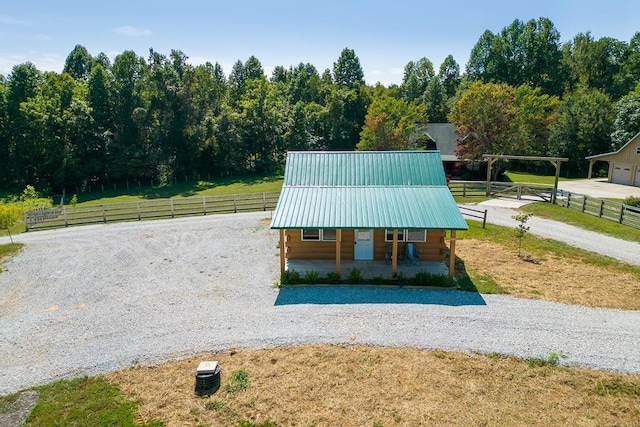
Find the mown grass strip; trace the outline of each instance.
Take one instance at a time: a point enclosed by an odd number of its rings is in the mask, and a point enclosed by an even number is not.
[[[640,242],[640,230],[611,221],[560,206],[540,202],[525,205],[520,208],[521,211],[532,214],[536,216],[561,222],[602,234],[621,239],[634,242]]]

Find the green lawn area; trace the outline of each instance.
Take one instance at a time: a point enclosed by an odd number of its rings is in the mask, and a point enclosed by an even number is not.
[[[507,171],[503,174],[508,182],[521,183],[542,184],[553,185],[555,180],[555,176],[553,175],[545,176],[547,175],[539,175],[523,172]],[[559,181],[567,181],[571,180],[580,179],[581,178],[567,178],[559,177]]]
[[[618,224],[618,223],[580,212],[548,203],[539,202],[528,204],[521,207],[520,210],[540,217],[562,222],[592,231],[628,241],[636,242],[640,242],[640,230],[631,227]]]
[[[280,191],[283,183],[283,175],[262,175],[260,176],[250,176],[226,178],[208,181],[200,181],[193,183],[182,183],[160,186],[124,189],[99,191],[78,194],[78,205],[97,205],[111,203],[131,202],[154,199],[222,195],[273,192]],[[71,195],[67,195],[66,205],[70,203]]]

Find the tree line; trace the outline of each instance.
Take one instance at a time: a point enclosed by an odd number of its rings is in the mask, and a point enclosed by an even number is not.
[[[460,157],[476,159],[487,153],[570,156],[570,167],[576,174],[584,170],[584,156],[617,148],[640,130],[640,32],[627,42],[606,37],[596,40],[588,33],[580,34],[562,45],[559,33],[547,18],[525,22],[517,20],[497,34],[485,31],[473,48],[464,73],[450,54],[437,69],[426,57],[407,63],[401,85],[367,85],[359,59],[353,50],[345,48],[331,68],[320,72],[310,63],[276,67],[269,78],[255,56],[235,63],[227,76],[219,63],[192,66],[183,52],[174,49],[168,56],[150,49],[147,59],[127,50],[112,61],[103,52],[94,57],[80,44],[69,53],[61,73],[40,71],[31,63],[17,64],[8,76],[0,76],[0,188],[23,188],[27,183],[48,189],[82,188],[93,183],[124,182],[151,178],[160,183],[171,183],[176,177],[198,173],[213,177],[281,171],[287,150],[424,149],[424,140],[415,136],[416,124],[452,121],[466,137],[460,146]]]

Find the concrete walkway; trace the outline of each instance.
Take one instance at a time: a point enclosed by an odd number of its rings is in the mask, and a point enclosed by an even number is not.
[[[593,197],[604,198],[610,198],[623,199],[630,196],[640,197],[640,187],[616,184],[607,182],[606,179],[596,179],[588,180],[559,181],[558,189],[562,190],[580,194],[586,194]]]

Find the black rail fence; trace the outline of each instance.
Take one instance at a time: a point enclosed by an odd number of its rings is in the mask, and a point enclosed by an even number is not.
[[[605,199],[597,198],[586,195],[562,191],[557,192],[556,205],[601,218],[634,228],[640,229],[640,208]]]
[[[465,206],[458,205],[459,209],[463,216],[468,217],[474,218],[482,220],[482,228],[484,229],[486,225],[487,215],[487,209],[476,209]]]

